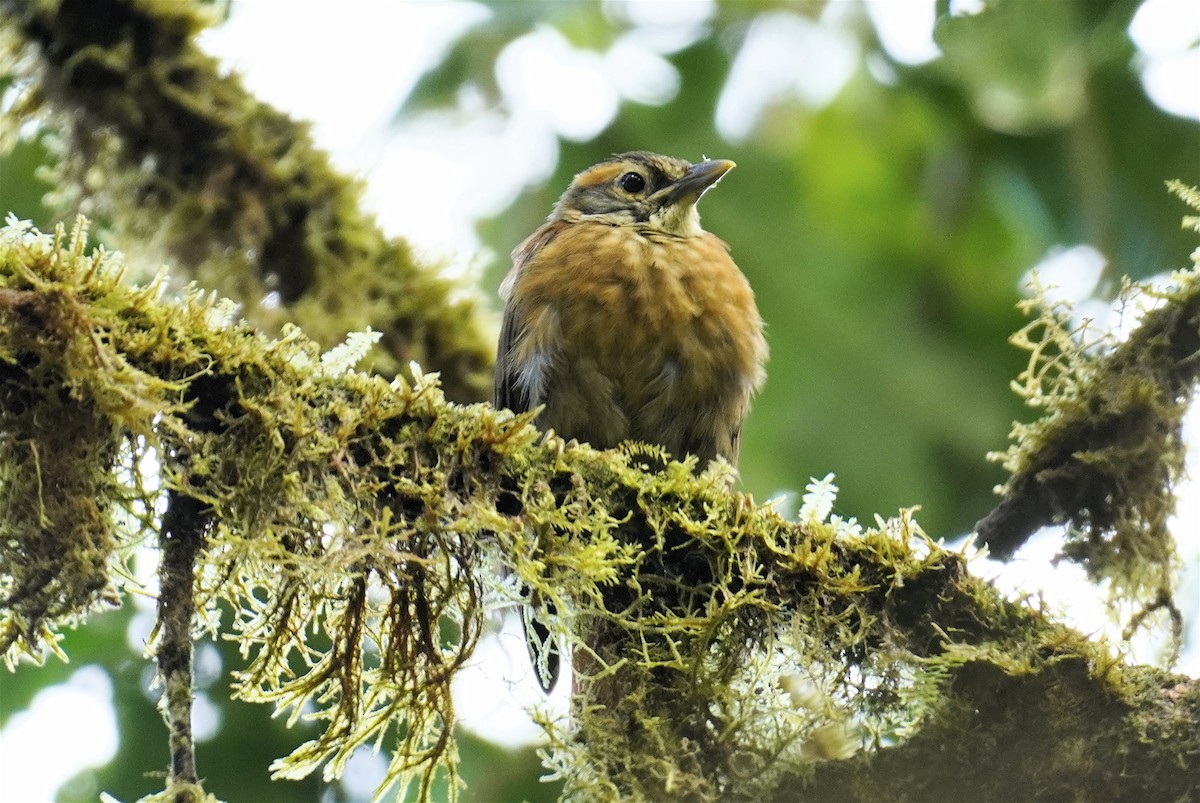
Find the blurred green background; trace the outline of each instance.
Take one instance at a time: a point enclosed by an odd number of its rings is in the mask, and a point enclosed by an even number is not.
[[[1162,187],[1167,178],[1200,181],[1200,127],[1196,118],[1148,95],[1144,76],[1169,47],[1146,38],[1146,15],[1178,15],[1186,49],[1198,46],[1189,26],[1199,17],[1190,2],[1127,0],[1008,0],[972,3],[740,2],[635,4],[566,0],[491,3],[429,63],[391,122],[397,132],[431,124],[467,130],[484,117],[511,121],[524,113],[499,62],[535,42],[553,41],[623,75],[627,88],[597,131],[553,130],[552,177],[521,190],[507,207],[474,223],[485,253],[504,255],[540,223],[573,174],[615,152],[646,148],[697,161],[702,155],[734,159],[739,165],[702,204],[704,226],[726,240],[757,293],[772,350],[767,383],[744,429],[743,486],[759,499],[803,488],[810,476],[838,475],[838,513],[867,521],[919,503],[919,521],[933,537],[961,535],[989,510],[1002,474],[984,455],[1004,447],[1012,420],[1026,416],[1008,386],[1026,359],[1005,341],[1024,321],[1014,308],[1023,275],[1055,250],[1087,243],[1107,260],[1097,292],[1105,298],[1124,274],[1138,279],[1185,266],[1195,238],[1179,228],[1184,207]],[[161,787],[161,779],[143,776],[167,763],[161,725],[145,687],[146,665],[125,646],[132,610],[103,616],[65,641],[73,663],[3,676],[0,724],[27,705],[39,688],[66,679],[76,667],[94,661],[113,674],[121,751],[107,767],[83,774],[60,792],[62,799],[93,799],[100,789],[127,800]],[[218,673],[209,681],[220,730],[198,750],[212,792],[228,800],[342,800],[362,793],[317,781],[269,785],[267,765],[304,739],[260,708],[223,702],[227,680]],[[467,801],[550,800],[558,787],[536,781],[542,772],[531,750],[508,751],[465,735],[461,747]],[[0,160],[0,209],[51,227],[56,218],[39,200],[48,188],[37,176],[47,152],[34,135]],[[932,42],[913,53],[888,34],[897,9],[933,24]],[[482,280],[489,298],[509,264],[500,256],[486,262]],[[327,14],[358,14],[368,26],[378,5],[327,5]],[[362,75],[345,92],[371,94],[372,76]],[[220,644],[216,666],[237,667],[238,659]],[[1191,89],[1200,107],[1200,74],[1191,73]]]

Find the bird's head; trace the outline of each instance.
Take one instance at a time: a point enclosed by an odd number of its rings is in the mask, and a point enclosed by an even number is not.
[[[570,186],[558,201],[551,218],[570,221],[595,220],[613,225],[636,225],[680,236],[692,236],[701,232],[696,204],[702,194],[735,165],[730,160],[707,160],[694,165],[686,161],[644,151],[636,151],[616,155],[576,175]]]

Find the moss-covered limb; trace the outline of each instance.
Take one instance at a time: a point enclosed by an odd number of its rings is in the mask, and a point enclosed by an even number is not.
[[[170,768],[168,784],[198,784],[192,728],[193,662],[193,633],[197,627],[194,587],[196,569],[205,534],[211,523],[211,512],[201,502],[171,491],[163,518],[160,542],[162,554],[157,620],[157,637],[153,646],[159,669],[159,676],[164,688],[163,711],[168,729],[168,743],[170,751]]]
[[[162,302],[159,285],[137,290],[122,283],[122,267],[102,254],[83,254],[85,234],[46,236],[18,226],[0,231],[0,359],[5,381],[0,485],[14,500],[0,510],[6,560],[0,566],[0,628],[13,635],[4,657],[35,654],[63,623],[85,614],[106,581],[115,584],[117,547],[153,535],[157,489],[140,479],[149,455],[157,458],[161,489],[211,509],[214,525],[195,566],[195,598],[204,624],[216,629],[216,601],[229,600],[249,664],[240,678],[240,694],[300,710],[310,699],[329,729],[278,769],[283,774],[306,772],[327,760],[335,773],[357,745],[399,730],[393,779],[416,779],[428,788],[438,770],[454,771],[449,682],[479,636],[485,535],[504,518],[474,514],[466,499],[481,480],[466,468],[535,439],[536,433],[523,423],[449,405],[429,379],[413,386],[346,372],[344,349],[322,357],[312,342],[293,330],[274,342],[229,319],[233,306],[192,293],[180,302]],[[477,443],[463,468],[449,443]],[[49,604],[25,601],[47,583],[55,595]],[[182,571],[170,571],[162,579],[191,587]],[[445,640],[440,627],[456,621],[456,639]],[[93,516],[69,515],[79,504],[97,509]],[[123,520],[105,514],[110,507],[135,514]],[[127,459],[114,468],[115,441]],[[329,651],[309,646],[328,639]]]
[[[175,0],[2,0],[0,18],[29,45],[35,57],[18,60],[35,84],[22,105],[0,125],[17,129],[21,116],[39,118],[51,132],[61,160],[55,182],[61,207],[111,221],[111,239],[129,254],[147,254],[150,264],[159,264],[165,251],[170,261],[199,283],[240,301],[256,324],[273,330],[290,320],[327,349],[349,332],[372,328],[384,336],[371,358],[374,369],[390,376],[414,360],[439,371],[448,397],[469,402],[487,397],[492,351],[484,310],[475,291],[418,262],[403,242],[386,238],[360,207],[361,186],[335,172],[325,154],[314,147],[306,126],[253,99],[235,76],[219,75],[216,62],[195,46],[194,35],[213,20],[212,7]],[[262,303],[272,291],[281,303]]]
[[[1026,304],[1036,318],[1012,340],[1030,353],[1029,366],[1015,385],[1030,406],[1043,411],[1039,419],[1028,425],[1015,424],[1011,448],[996,455],[1011,473],[998,506],[975,526],[980,539],[999,558],[1009,558],[1037,528],[1051,524],[1068,524],[1064,556],[1081,564],[1096,582],[1107,581],[1113,599],[1136,609],[1129,627],[1136,627],[1151,613],[1165,611],[1178,627],[1179,617],[1171,593],[1176,551],[1166,523],[1174,507],[1174,485],[1183,470],[1182,421],[1200,376],[1200,270],[1178,271],[1170,288],[1163,291],[1133,286],[1123,288],[1122,300],[1133,308],[1151,297],[1159,306],[1143,315],[1130,337],[1118,344],[1110,335],[1090,336],[1086,326],[1076,330],[1066,305],[1046,306],[1039,295]],[[1200,209],[1200,192],[1172,181],[1169,188],[1196,209]],[[1189,217],[1184,224],[1200,231],[1200,217]],[[1192,259],[1200,266],[1200,250]]]
[[[56,350],[58,363],[71,364],[77,371],[102,370],[83,337],[65,345],[57,336],[60,330],[87,324],[81,301],[43,294],[35,276],[25,274],[32,280],[19,289],[6,282],[0,288],[0,330],[5,338],[0,358],[0,565],[0,649],[10,667],[20,655],[40,662],[44,648],[56,650],[54,627],[69,623],[99,606],[117,603],[116,561],[121,559],[123,537],[111,526],[112,508],[120,503],[119,486],[111,472],[129,456],[125,427],[111,416],[112,406],[122,399],[72,393],[62,385],[60,372],[35,356],[39,351]],[[26,272],[28,267],[14,262],[21,254],[2,254],[4,270]],[[81,249],[64,255],[63,259],[86,261]]]
[[[1163,522],[1170,511],[1170,489],[1181,468],[1180,422],[1200,372],[1200,281],[1187,277],[1165,297],[1167,303],[1148,313],[1127,340],[1100,358],[1087,355],[1082,344],[1066,344],[1066,354],[1037,352],[1031,373],[1056,360],[1053,370],[1072,371],[1072,387],[1045,400],[1046,415],[1037,425],[1024,428],[1021,452],[1006,456],[1015,469],[999,506],[976,526],[981,540],[999,557],[1009,557],[1040,526],[1067,521],[1096,535],[1117,530],[1134,508],[1147,523]],[[1041,318],[1035,325],[1063,327],[1061,318]],[[1063,344],[1037,340],[1034,346]]]
[[[967,571],[962,558],[927,542],[907,514],[868,530],[809,509],[799,524],[730,490],[728,470],[717,464],[698,477],[686,463],[647,473],[640,464],[660,461],[638,449],[604,453],[542,437],[524,420],[488,407],[450,405],[429,377],[394,383],[351,371],[293,330],[272,341],[229,319],[229,307],[195,294],[174,302],[124,284],[115,260],[83,252],[82,235],[49,237],[15,227],[0,231],[0,362],[6,373],[3,444],[20,432],[33,447],[5,452],[0,488],[19,478],[29,499],[38,499],[35,477],[65,502],[82,496],[105,508],[153,511],[156,494],[106,456],[114,441],[132,453],[131,466],[150,451],[159,457],[162,489],[210,509],[213,523],[195,565],[194,589],[200,621],[238,640],[248,661],[236,678],[237,693],[325,723],[323,733],[274,767],[281,776],[340,771],[355,747],[387,737],[394,753],[389,782],[417,785],[427,795],[438,773],[455,774],[450,680],[475,647],[488,605],[520,597],[503,574],[529,585],[558,612],[555,627],[572,640],[578,686],[572,727],[551,726],[550,759],[578,795],[594,798],[732,800],[771,796],[815,760],[923,733],[942,713],[946,693],[971,663],[1018,680],[1070,660],[1083,667],[1098,697],[1131,705],[1122,670],[1114,669],[1106,648],[1056,625],[1036,610],[1006,601]],[[0,507],[6,552],[0,579],[7,589],[58,554],[69,564],[98,535],[119,544],[154,535],[152,514],[117,526],[113,517],[53,519],[61,534],[23,526],[31,511]],[[33,459],[80,408],[92,411],[75,463],[51,468]],[[68,596],[27,628],[51,633],[66,617],[85,613],[89,598]],[[1185,743],[1156,743],[1157,756],[1196,768]],[[232,605],[234,620],[221,628],[213,613],[219,600]],[[1184,722],[1195,713],[1182,700],[1172,713]],[[9,605],[0,608],[3,625],[19,620]]]
[[[1061,799],[1062,784],[1036,796],[1040,778],[1061,772],[1087,789],[1102,789],[1114,767],[1127,760],[1139,762],[1138,773],[1156,773],[1157,790],[1175,790],[1161,799],[1185,799],[1200,767],[1200,712],[1192,698],[1175,700],[1168,691],[1182,689],[1183,679],[1121,666],[1100,647],[1020,605],[1007,604],[952,556],[935,555],[915,566],[898,532],[865,534],[832,560],[801,571],[765,561],[775,578],[771,591],[704,618],[677,616],[675,634],[661,618],[603,621],[601,643],[575,666],[594,675],[582,678],[577,693],[578,744],[562,748],[593,773],[568,775],[576,792],[603,787],[606,799],[717,799],[721,801],[861,799],[981,799],[990,791],[1025,789],[1018,799]],[[643,649],[661,649],[645,631],[655,625],[684,661],[629,661]],[[821,706],[787,705],[772,695],[797,683],[811,688]],[[768,633],[781,663],[768,670],[747,671]],[[1172,741],[1145,741],[1147,720],[1172,724]],[[906,767],[903,783],[889,783],[887,772],[875,772],[879,761]],[[812,762],[812,753],[830,760],[846,752],[851,741],[869,746],[854,758]],[[1163,684],[1163,695],[1138,696],[1145,680]],[[809,546],[829,544],[817,527],[809,535]],[[609,662],[606,672],[594,672],[593,651]],[[1133,794],[1140,781],[1130,777],[1115,787]],[[1080,746],[1066,755],[1056,741]],[[833,725],[833,745],[821,744]],[[960,763],[948,768],[943,753]],[[951,773],[954,785],[939,785]]]
[[[1077,658],[1063,657],[1017,673],[1004,672],[990,660],[967,662],[950,678],[948,692],[918,733],[904,744],[817,766],[814,773],[772,799],[780,801],[970,801],[988,802],[1090,800],[1121,801],[1190,801],[1200,799],[1200,681],[1146,673],[1135,668],[1112,668],[1104,677]],[[807,782],[803,794],[795,791]]]

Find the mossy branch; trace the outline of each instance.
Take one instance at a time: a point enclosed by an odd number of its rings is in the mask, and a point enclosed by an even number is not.
[[[998,506],[975,526],[980,540],[999,557],[1007,560],[1040,526],[1068,525],[1064,557],[1082,565],[1096,584],[1106,583],[1113,601],[1141,605],[1130,620],[1131,631],[1154,611],[1167,611],[1178,636],[1183,622],[1171,598],[1176,555],[1168,520],[1175,506],[1174,487],[1183,472],[1182,424],[1200,378],[1200,279],[1195,268],[1178,272],[1164,290],[1126,284],[1119,300],[1129,310],[1149,307],[1127,338],[1119,343],[1113,334],[1090,332],[1088,322],[1075,320],[1070,305],[1044,306],[1040,290],[1024,307],[1035,319],[1011,339],[1030,354],[1028,367],[1013,386],[1040,415],[1032,424],[1015,424],[1011,448],[992,456],[1012,472]],[[1167,186],[1194,208],[1200,210],[1200,194],[1174,180]],[[1200,218],[1188,217],[1184,224],[1200,231]]]
[[[128,252],[165,251],[182,272],[237,299],[270,339],[231,318],[232,305],[189,292],[181,302],[163,302],[161,283],[135,290],[103,253],[85,254],[83,231],[49,238],[16,225],[0,236],[0,642],[7,662],[55,648],[57,629],[119,599],[120,565],[131,546],[176,527],[154,514],[160,493],[203,510],[205,537],[177,540],[162,593],[193,600],[198,621],[160,621],[159,659],[168,681],[169,721],[186,718],[181,635],[203,625],[238,639],[247,660],[235,691],[300,716],[309,704],[325,730],[274,768],[285,778],[323,768],[334,777],[357,746],[390,738],[394,756],[386,784],[417,784],[426,797],[438,772],[455,775],[450,680],[475,647],[489,606],[517,600],[519,581],[553,604],[576,647],[575,731],[552,725],[548,761],[563,772],[569,794],[602,799],[876,799],[884,788],[899,796],[1010,799],[1015,783],[1043,798],[1199,797],[1200,690],[1195,682],[1119,663],[1108,651],[971,577],[961,557],[929,543],[906,514],[867,530],[810,510],[799,524],[728,490],[728,473],[719,466],[696,478],[687,464],[647,473],[638,450],[603,453],[541,437],[522,417],[448,403],[431,376],[393,382],[345,370],[343,354],[319,354],[350,331],[370,327],[384,336],[371,367],[391,375],[409,358],[440,368],[447,394],[463,401],[482,397],[490,356],[474,295],[422,268],[357,210],[358,186],[335,175],[300,126],[250,97],[191,42],[207,19],[195,6],[157,0],[0,0],[7,36],[16,37],[31,90],[16,110],[59,130],[59,200],[113,220],[113,236]],[[1037,391],[1065,365],[1043,421],[1019,431],[1007,503],[1025,514],[994,520],[984,535],[1003,549],[1006,521],[1072,520],[1083,533],[1075,550],[1135,591],[1164,591],[1171,554],[1163,523],[1177,466],[1180,396],[1194,379],[1193,272],[1182,279],[1140,341],[1099,371],[1053,313],[1040,320],[1050,335],[1026,338],[1035,357],[1026,386]],[[172,771],[181,790],[193,774],[184,751]],[[145,481],[142,467],[157,460],[160,484]],[[224,627],[215,614],[223,600],[236,612]],[[1113,439],[1134,425],[1148,440]],[[1142,476],[1119,470],[1129,453]]]
[[[717,464],[698,477],[687,462],[649,473],[640,449],[604,453],[538,435],[525,417],[447,402],[430,376],[392,382],[346,370],[346,349],[325,355],[294,329],[272,341],[230,318],[230,306],[193,292],[180,301],[163,300],[160,286],[130,288],[114,258],[84,251],[84,231],[50,237],[16,224],[0,233],[1,486],[11,501],[0,518],[0,627],[6,659],[40,652],[57,628],[108,598],[125,549],[167,527],[152,514],[160,492],[187,499],[212,515],[191,583],[200,623],[239,640],[248,663],[237,675],[236,694],[274,703],[296,718],[307,705],[325,730],[275,767],[277,775],[338,774],[355,747],[388,738],[394,750],[388,784],[416,783],[426,797],[438,772],[456,773],[450,681],[475,647],[489,606],[517,600],[516,578],[556,607],[560,628],[574,638],[577,676],[573,731],[551,725],[549,760],[566,778],[568,793],[596,799],[746,799],[804,795],[795,780],[811,779],[818,797],[852,799],[878,762],[905,755],[913,788],[935,783],[950,743],[959,785],[979,799],[999,799],[991,767],[975,772],[968,755],[987,756],[1000,743],[1030,780],[1052,769],[1077,788],[1114,798],[1152,782],[1175,798],[1195,792],[1200,693],[1195,682],[1119,662],[1106,647],[1056,624],[1033,606],[1006,601],[967,571],[963,557],[930,544],[906,513],[869,529],[828,517],[829,484],[816,485],[798,523],[729,490],[728,470]],[[1029,717],[1039,717],[1047,737],[1078,745],[1073,775],[1042,741],[1039,754],[1007,742]],[[1048,708],[1060,681],[1073,679],[1072,698],[1089,716]],[[159,462],[162,488],[147,488],[140,469],[151,456]],[[233,622],[220,625],[216,602],[233,605]],[[64,447],[64,431],[72,438],[69,461],[50,454]],[[1118,746],[1123,775],[1106,771]],[[993,705],[1001,687],[1013,705]]]
[[[388,239],[359,207],[362,185],[335,172],[325,154],[314,147],[307,127],[248,95],[237,76],[220,74],[217,62],[197,48],[194,35],[216,20],[214,6],[165,0],[1,0],[0,19],[17,76],[30,86],[4,122],[14,133],[28,120],[40,121],[57,156],[54,183],[58,205],[70,215],[80,211],[111,223],[105,239],[152,266],[168,259],[177,273],[242,303],[251,321],[270,332],[293,322],[326,349],[341,341],[348,332],[371,328],[383,336],[368,365],[377,372],[392,376],[413,360],[440,368],[444,391],[452,400],[475,401],[488,395],[492,349],[488,321],[476,290],[419,264],[403,240]]]

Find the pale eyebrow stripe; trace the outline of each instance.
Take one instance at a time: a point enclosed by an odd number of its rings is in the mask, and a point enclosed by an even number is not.
[[[620,174],[628,169],[626,165],[622,164],[605,163],[593,167],[579,174],[575,180],[575,185],[581,187],[591,187],[610,182]]]

